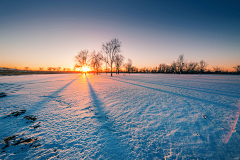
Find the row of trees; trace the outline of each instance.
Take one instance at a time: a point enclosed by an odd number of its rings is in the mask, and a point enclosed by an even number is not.
[[[136,72],[143,73],[191,73],[189,74],[198,73],[230,73],[227,71],[226,71],[222,68],[215,66],[217,67],[213,67],[213,72],[206,68],[208,65],[204,60],[202,60],[199,62],[191,62],[187,63],[184,58],[184,55],[180,55],[177,61],[173,61],[170,65],[164,63],[160,64],[159,65],[158,67],[150,68],[146,67],[138,69],[136,69]],[[236,73],[240,74],[240,65],[236,66],[232,68],[235,68],[236,72],[230,72],[231,73]]]
[[[208,64],[203,60],[202,60],[199,62],[192,62],[186,63],[185,58],[184,60],[184,55],[180,55],[177,61],[173,61],[171,65],[164,64],[164,63],[159,65],[158,69],[157,67],[157,72],[162,73],[194,73],[203,73],[205,71],[206,67]]]
[[[125,66],[126,70],[130,73],[130,71],[132,67],[132,60],[128,59],[127,63],[124,63],[124,61],[125,57],[121,54],[120,55],[121,49],[121,42],[117,39],[116,38],[102,45],[102,50],[98,52],[95,51],[95,50],[90,53],[88,50],[83,50],[78,53],[76,57],[75,55],[75,62],[76,60],[75,68],[79,68],[84,71],[85,68],[89,68],[89,67],[93,70],[98,74],[101,67],[102,69],[105,64],[106,70],[106,74],[109,66],[111,74],[112,77],[113,70],[115,66],[116,73],[118,73],[119,74],[121,67]]]
[[[71,68],[67,68],[57,67],[48,67],[47,70],[50,71],[71,71]],[[24,67],[23,71],[24,70],[29,71],[32,70],[28,67]],[[44,67],[39,67],[38,71],[39,70],[40,71],[44,71]],[[17,69],[16,66],[15,68]]]

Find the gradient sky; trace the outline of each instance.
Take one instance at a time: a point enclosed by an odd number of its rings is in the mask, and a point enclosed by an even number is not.
[[[102,44],[109,41],[113,38],[118,38],[122,43],[122,54],[127,58],[131,58],[135,67],[155,67],[162,63],[170,64],[178,59],[179,54],[184,54],[186,62],[198,62],[203,59],[209,64],[207,68],[211,69],[215,66],[222,67],[229,70],[233,70],[233,66],[240,65],[240,2],[227,0],[189,0],[165,1],[153,0],[149,1],[135,0],[110,0],[58,1],[50,0],[46,1],[4,0],[0,0],[0,67],[19,67],[17,68],[29,67],[33,69],[52,67],[72,68],[74,65],[74,57],[80,51],[86,49],[90,51],[95,50],[100,51]]]

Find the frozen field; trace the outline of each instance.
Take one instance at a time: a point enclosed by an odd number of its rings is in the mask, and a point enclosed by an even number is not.
[[[238,121],[240,106],[240,76],[220,75],[191,75],[155,74],[115,75],[111,76],[106,74],[96,75],[88,74],[87,76],[79,74],[56,74],[52,75],[0,76],[0,92],[6,92],[8,96],[0,97],[0,159],[110,159],[210,159],[240,159],[240,127]]]

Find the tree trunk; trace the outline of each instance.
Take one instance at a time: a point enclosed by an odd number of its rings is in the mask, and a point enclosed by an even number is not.
[[[111,77],[112,75],[112,64],[111,66]]]
[[[111,69],[111,77],[112,75],[112,67]]]
[[[107,73],[107,62],[106,64],[106,75]]]

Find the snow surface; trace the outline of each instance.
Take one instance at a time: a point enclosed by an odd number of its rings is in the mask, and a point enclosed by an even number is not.
[[[163,74],[136,74],[130,75],[124,74],[110,76],[105,74],[98,75],[64,74],[56,74],[52,75],[40,75],[6,76],[0,77],[0,92],[6,92],[8,96],[0,98],[0,159],[118,159],[240,159],[240,129],[238,121],[240,105],[240,76],[220,75],[185,75]],[[12,113],[26,109],[26,112],[16,116]],[[26,116],[36,117],[36,120],[28,120]],[[8,142],[6,142],[6,137],[12,137]],[[28,143],[26,139],[33,139]]]

